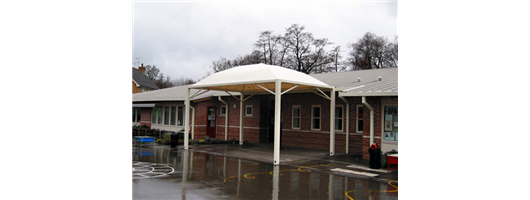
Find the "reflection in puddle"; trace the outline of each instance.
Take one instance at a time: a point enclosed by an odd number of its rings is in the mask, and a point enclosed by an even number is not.
[[[322,173],[313,172],[306,168],[301,168],[286,166],[274,166],[270,164],[202,153],[191,150],[173,149],[157,149],[153,148],[148,151],[133,148],[133,161],[147,163],[155,163],[164,164],[173,168],[176,172],[160,177],[136,180],[133,184],[133,199],[272,199],[342,199],[347,200],[351,198],[356,199],[398,199],[397,189],[389,184]],[[317,167],[323,163],[314,163]],[[392,183],[396,188],[398,183]],[[149,151],[152,155],[148,156]]]

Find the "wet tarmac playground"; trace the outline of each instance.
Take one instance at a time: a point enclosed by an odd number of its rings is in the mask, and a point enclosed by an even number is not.
[[[133,199],[279,199],[366,199],[375,200],[398,199],[398,185],[396,181],[390,181],[386,183],[378,182],[367,179],[360,179],[317,172],[312,169],[326,168],[330,163],[312,163],[308,165],[299,167],[287,166],[276,166],[272,164],[210,154],[175,148],[145,148],[133,147],[132,177],[133,181]]]

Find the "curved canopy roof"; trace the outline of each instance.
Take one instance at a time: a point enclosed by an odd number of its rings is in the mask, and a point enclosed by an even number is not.
[[[275,81],[279,79],[282,83],[282,91],[298,85],[294,90],[310,90],[314,88],[332,89],[333,87],[328,85],[323,82],[304,73],[282,67],[263,64],[252,64],[254,65],[239,66],[213,74],[193,85],[189,88],[196,89],[203,89],[227,91],[242,92],[260,92],[265,90],[261,87],[274,91],[275,87]]]

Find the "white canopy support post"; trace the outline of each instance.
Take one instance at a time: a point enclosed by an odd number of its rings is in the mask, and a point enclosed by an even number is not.
[[[321,90],[319,88],[315,87],[320,93],[319,93],[315,91],[311,91],[314,93],[317,95],[318,95],[326,99],[331,100],[331,98]]]
[[[274,133],[274,157],[273,164],[275,165],[279,165],[280,163],[280,136],[281,138],[280,131],[281,126],[280,128],[281,120],[280,122],[281,115],[280,117],[281,111],[281,83],[283,83],[279,80],[275,80],[275,102]]]
[[[282,95],[298,87],[300,85],[296,85],[292,87],[291,88],[286,90],[287,91],[282,92],[281,95]]]
[[[256,92],[254,93],[242,100],[242,101],[246,101],[247,100],[256,94]]]
[[[184,120],[185,124],[184,144],[184,149],[188,149],[189,147],[189,131],[190,129],[189,124],[189,120]],[[190,115],[190,94],[190,88],[187,88],[187,94],[185,102],[185,119],[189,119]]]
[[[258,84],[254,84],[257,86],[272,94],[274,95],[275,93],[268,89]]]
[[[330,156],[333,156],[335,153],[335,106],[335,88],[331,88],[333,89],[330,91],[330,132]]]
[[[236,100],[240,101],[242,100],[238,98],[232,94],[227,91],[225,91],[225,92],[235,98]]]
[[[243,139],[244,141],[243,132],[243,111],[244,109],[243,104],[244,96],[243,92],[240,92],[240,119],[239,136],[239,144],[242,145],[243,145]]]
[[[201,92],[202,89],[200,89],[200,90],[196,92],[196,93],[189,97],[191,98],[189,99],[194,98],[207,92],[211,90],[209,89],[208,89],[204,91]],[[200,92],[202,93],[199,93]]]

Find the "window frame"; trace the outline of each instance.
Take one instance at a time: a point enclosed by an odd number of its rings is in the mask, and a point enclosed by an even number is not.
[[[311,130],[321,130],[322,126],[321,128],[322,120],[321,122],[322,114],[321,116],[322,112],[321,105],[312,105],[311,108]],[[318,116],[319,124],[319,128],[317,129],[314,128],[314,119],[317,117],[314,117],[314,108],[315,108],[318,107],[319,109],[319,118]]]
[[[355,117],[356,123],[355,132],[358,133],[363,133],[363,131],[358,131],[359,129],[359,124],[361,124],[364,123],[364,119],[365,111],[364,105],[360,104],[357,104],[355,108]],[[361,116],[358,112],[360,110],[357,108],[362,108],[363,111],[362,116],[362,118],[358,116]],[[364,128],[364,124],[363,124],[363,128]]]
[[[253,115],[253,106],[251,105],[245,105],[245,116],[248,117],[252,117]],[[248,110],[248,108],[250,108],[250,112],[251,111],[249,115]]]
[[[291,128],[293,129],[300,130],[301,128],[301,105],[294,105],[292,106],[291,121]],[[294,112],[294,108],[297,107],[299,108],[299,116],[295,118],[298,118],[299,122],[298,127],[294,127],[294,118],[295,120]]]
[[[385,140],[384,138],[385,130],[384,124],[385,126],[385,107],[388,106],[394,106],[398,107],[398,104],[396,103],[382,103],[381,108],[381,139],[382,143],[391,144],[398,144],[398,141],[400,140]],[[394,136],[397,137],[397,136],[398,135]]]
[[[184,115],[184,108],[185,110],[184,106],[177,106],[176,123],[177,126],[184,126],[185,123],[184,118],[185,118]],[[181,121],[181,124],[179,125],[178,121]]]
[[[340,108],[342,115],[343,116],[339,119],[342,121],[340,129],[335,129],[335,131],[342,132],[344,132],[344,118],[345,120],[344,113],[344,107],[341,103],[341,105],[336,105],[334,109]],[[335,122],[335,127],[337,124],[337,116],[336,118],[337,113],[335,109],[335,116],[334,118]]]
[[[226,116],[227,106],[226,105],[222,105],[221,107],[220,105],[219,112],[220,112],[219,115],[224,116]],[[224,107],[225,111],[225,113],[222,112]]]

